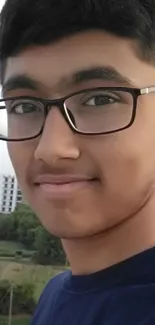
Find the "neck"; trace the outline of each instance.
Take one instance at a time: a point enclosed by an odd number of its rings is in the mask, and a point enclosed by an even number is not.
[[[88,238],[76,239],[66,239],[62,240],[63,246],[69,260],[73,274],[88,274],[96,272],[118,263],[141,252],[154,246],[155,244],[155,197],[152,196],[145,205],[138,213],[119,225],[109,230],[94,236]]]

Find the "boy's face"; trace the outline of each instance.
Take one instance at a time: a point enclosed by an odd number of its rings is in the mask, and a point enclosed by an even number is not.
[[[9,153],[21,187],[26,198],[47,230],[54,234],[63,238],[70,238],[91,236],[115,226],[129,218],[142,208],[149,196],[153,193],[155,173],[155,94],[139,96],[136,119],[132,127],[120,132],[107,135],[93,136],[76,135],[69,127],[56,106],[48,114],[42,135],[38,138],[24,142],[8,143]],[[91,69],[95,67],[108,67],[113,68],[130,81],[133,87],[145,87],[155,85],[155,68],[139,60],[134,52],[134,45],[131,41],[123,39],[98,31],[91,31],[68,37],[52,45],[36,47],[25,50],[17,56],[8,59],[4,83],[16,75],[25,75],[36,80],[36,90],[18,86],[7,91],[5,96],[36,96],[41,98],[50,99],[62,97],[76,91],[94,87],[119,86],[126,86],[126,82],[114,80],[110,77],[105,80],[100,78],[80,80],[76,84],[73,80],[72,76],[79,71]],[[53,182],[53,178],[57,180],[66,180],[77,178],[78,182],[65,185],[44,184],[40,185],[36,184],[42,179],[43,183]]]

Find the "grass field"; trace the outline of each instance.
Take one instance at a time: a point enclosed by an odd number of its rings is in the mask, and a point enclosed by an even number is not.
[[[0,250],[4,251],[17,252],[15,251],[24,249],[24,246],[23,245],[19,243],[13,242],[9,241],[11,242],[5,241],[0,241]]]
[[[49,279],[53,277],[57,274],[62,272],[65,269],[56,267],[49,266],[45,266],[29,264],[25,264],[17,262],[0,260],[0,280],[8,280],[15,283],[30,282],[32,282],[36,284],[36,286],[35,297],[37,301],[42,291]]]
[[[17,261],[13,258],[8,258],[2,257],[4,258],[0,258],[0,280],[8,280],[12,283],[17,283],[19,284],[25,282],[30,283],[34,283],[36,287],[35,292],[35,298],[37,302],[42,291],[46,284],[51,278],[65,270],[66,269],[62,267],[46,266],[36,265],[24,260]],[[0,241],[0,251],[12,252],[16,252],[18,250],[23,250],[24,248],[23,246],[17,243],[10,242]],[[30,325],[30,318],[26,317],[18,317],[12,319],[12,325]],[[8,318],[0,316],[0,325],[8,325]]]
[[[24,261],[15,261],[14,257],[13,259],[9,258],[2,257],[4,258],[0,258],[0,280],[8,280],[11,282],[19,283],[19,284],[23,282],[32,282],[36,284],[35,296],[36,302],[38,299],[42,291],[49,279],[60,273],[64,271],[64,268],[55,267],[51,266],[44,266],[27,263],[24,263]],[[0,241],[0,251],[12,252],[16,252],[18,250],[23,250],[24,246],[18,243],[4,241]]]
[[[11,256],[15,256],[17,251],[22,251],[25,255],[26,253],[30,254],[32,254],[35,252],[25,249],[24,245],[23,245],[19,243],[8,241],[0,241],[0,257],[3,256],[3,257],[13,255]]]
[[[10,325],[29,325],[30,323],[30,318],[28,317],[20,316],[22,317],[14,318],[12,320],[12,324]],[[0,325],[8,325],[8,317],[0,317]]]

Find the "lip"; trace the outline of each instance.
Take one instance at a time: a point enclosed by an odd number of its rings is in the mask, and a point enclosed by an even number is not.
[[[66,198],[72,196],[75,191],[79,191],[80,189],[85,188],[91,185],[95,180],[96,179],[80,175],[44,175],[37,177],[37,178],[35,182],[36,187],[40,190],[42,195],[46,197],[48,199],[61,199]]]

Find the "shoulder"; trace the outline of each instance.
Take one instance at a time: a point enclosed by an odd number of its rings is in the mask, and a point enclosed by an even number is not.
[[[42,324],[44,324],[40,322],[43,320],[45,321],[48,317],[52,307],[54,307],[55,303],[62,292],[63,288],[63,284],[66,278],[69,276],[70,272],[71,271],[66,271],[56,276],[50,280],[44,289],[41,295],[39,300],[32,320],[31,325]]]
[[[71,271],[67,271],[60,274],[59,274],[50,280],[47,284],[43,291],[39,300],[40,302],[43,299],[48,300],[46,299],[50,299],[53,296],[60,292],[62,290],[63,284],[66,278],[69,276],[70,272]]]
[[[66,271],[64,272],[59,274],[52,278],[48,283],[43,292],[43,294],[46,290],[50,290],[51,286],[52,288],[53,290],[54,288],[57,289],[60,287],[61,287],[61,286],[67,277],[69,276],[70,272],[71,271]]]

